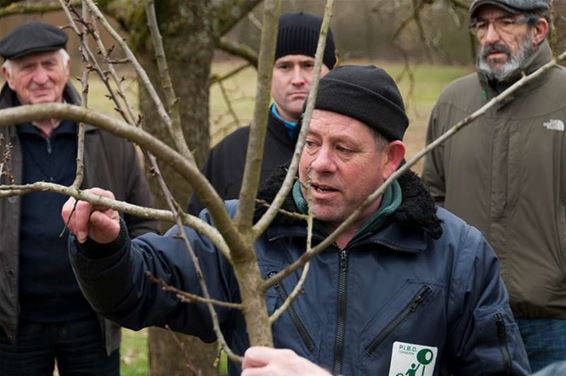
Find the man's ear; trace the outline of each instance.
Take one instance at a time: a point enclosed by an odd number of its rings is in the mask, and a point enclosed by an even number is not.
[[[405,156],[406,148],[402,141],[397,140],[389,143],[383,151],[383,155],[382,176],[384,180],[385,180],[395,172],[403,160]]]
[[[550,28],[549,22],[548,22],[546,18],[542,17],[540,17],[535,24],[532,29],[533,35],[533,44],[536,46],[540,45],[546,38],[549,32]]]
[[[7,84],[10,89],[15,90],[14,84],[9,70],[4,66],[2,66],[2,71],[1,69],[2,75]]]

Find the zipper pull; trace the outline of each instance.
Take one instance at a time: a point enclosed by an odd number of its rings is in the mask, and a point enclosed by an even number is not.
[[[410,307],[410,311],[413,312],[415,311],[420,304],[424,301],[425,295],[429,293],[431,289],[429,288],[431,287],[426,286],[424,290],[416,296],[412,303]]]
[[[51,143],[49,138],[46,138],[47,150],[48,154],[51,154],[52,152],[52,148]]]
[[[273,271],[272,271],[267,274],[268,279],[269,278],[270,278],[277,274],[277,272]],[[279,288],[280,284],[281,283],[277,282],[273,285],[277,290]]]
[[[345,250],[341,250],[340,253],[340,261],[341,269],[342,271],[346,271],[347,267],[347,256],[348,258],[347,251]]]
[[[506,338],[505,324],[502,316],[499,312],[498,314],[497,312],[496,317],[497,332],[500,339],[505,340]]]

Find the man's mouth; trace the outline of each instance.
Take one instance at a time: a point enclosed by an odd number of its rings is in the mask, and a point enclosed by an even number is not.
[[[492,57],[501,56],[509,57],[511,55],[511,51],[505,46],[501,44],[490,44],[492,45],[485,46],[482,52],[482,57],[485,59]]]
[[[312,183],[311,186],[314,191],[321,193],[330,193],[339,191],[337,189],[330,186]]]

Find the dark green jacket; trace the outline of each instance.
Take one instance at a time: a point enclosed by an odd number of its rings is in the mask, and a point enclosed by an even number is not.
[[[431,154],[425,162],[423,178],[438,203],[480,229],[494,248],[502,264],[502,274],[510,293],[511,306],[516,316],[530,318],[552,317],[566,319],[566,69],[556,66],[474,121]],[[517,79],[518,76],[494,90],[481,75],[471,74],[452,83],[441,95],[431,115],[427,137],[429,143],[455,124],[478,109]],[[529,73],[551,60],[551,50],[545,41],[534,56],[525,63],[524,70]]]
[[[146,180],[133,146],[119,138],[91,126],[87,126],[85,138],[85,177],[81,188],[96,187],[111,190],[117,199],[144,206],[152,206],[153,200]],[[0,198],[0,328],[4,330],[9,339],[13,340],[17,334],[19,309],[18,292],[18,281],[20,197],[14,196]],[[21,184],[22,168],[22,158],[20,145],[15,126],[0,128],[0,136],[12,145],[12,155],[9,168],[15,179],[15,184]],[[129,230],[134,236],[151,231],[157,231],[156,222],[125,215],[125,220]],[[107,353],[111,352],[119,347],[120,339],[120,327],[105,319],[102,324],[104,330]],[[14,106],[14,93],[5,85],[0,93],[0,109]],[[71,99],[71,103],[80,103],[80,99],[72,86],[66,85],[65,96]],[[0,184],[10,184],[4,176],[0,180]]]

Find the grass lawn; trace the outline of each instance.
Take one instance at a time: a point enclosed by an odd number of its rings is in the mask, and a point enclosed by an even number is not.
[[[426,126],[430,112],[440,92],[449,82],[469,72],[470,68],[454,66],[443,66],[421,65],[413,67],[410,75],[404,73],[402,64],[384,63],[373,63],[386,69],[397,81],[401,89],[407,107],[410,120],[410,125],[405,137],[408,157],[413,155],[424,146]],[[253,113],[254,95],[256,88],[255,69],[247,68],[238,75],[222,83],[225,92],[232,100],[231,111],[223,98],[222,90],[219,85],[214,85],[211,89],[210,107],[211,133],[214,144],[237,127],[245,125],[251,120]],[[147,331],[134,332],[129,330],[123,330],[123,338],[121,351],[123,376],[147,375]],[[99,82],[92,80],[90,84],[92,93],[89,99],[89,107],[102,111],[112,116],[116,116],[108,99],[103,96],[104,86]],[[137,106],[136,95],[137,89],[134,80],[127,80],[125,87],[128,94],[133,101],[132,105]],[[226,73],[236,66],[231,62],[216,63],[213,67],[213,73]],[[420,164],[414,168],[418,173],[421,168]],[[413,76],[412,82],[408,77]]]
[[[145,329],[137,332],[123,328],[122,332],[121,355],[121,376],[144,376],[148,374],[147,340],[147,330]]]

